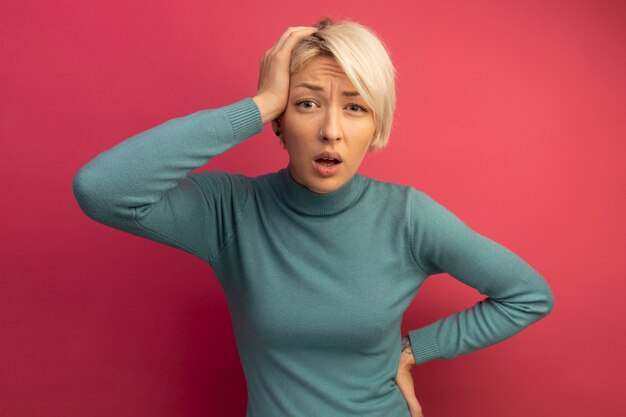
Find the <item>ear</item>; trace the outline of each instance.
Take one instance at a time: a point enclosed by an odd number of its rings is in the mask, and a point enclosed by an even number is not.
[[[281,129],[282,125],[281,121],[282,123],[281,117],[272,120],[272,128],[275,134],[280,131],[279,139],[281,146],[286,150],[286,146],[284,137],[283,133]]]
[[[368,147],[367,153],[373,152],[377,150],[376,149],[373,145],[374,141],[374,137],[372,137],[369,142]]]
[[[279,117],[277,118],[272,120],[272,128],[274,132],[274,133],[282,131],[281,130],[281,117]]]

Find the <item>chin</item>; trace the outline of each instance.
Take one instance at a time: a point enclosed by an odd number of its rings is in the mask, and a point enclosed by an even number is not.
[[[321,176],[312,168],[310,171],[306,170],[306,172],[302,173],[302,176],[298,174],[296,170],[291,171],[294,179],[299,183],[311,191],[320,194],[325,194],[334,191],[342,186],[347,180],[344,176],[340,175],[325,178]],[[296,176],[293,175],[293,171],[296,171]],[[299,181],[298,176],[303,179]]]
[[[317,179],[313,181],[310,181],[307,187],[310,190],[317,193],[324,194],[329,193],[336,190],[336,189],[340,188],[343,183],[341,179],[331,178],[333,179]]]

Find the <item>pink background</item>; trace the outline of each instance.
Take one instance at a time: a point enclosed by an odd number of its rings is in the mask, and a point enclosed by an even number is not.
[[[260,58],[288,26],[309,25],[322,15],[351,18],[372,27],[387,43],[398,71],[398,108],[389,148],[367,157],[359,172],[379,179],[412,185],[429,193],[475,229],[515,251],[544,276],[556,294],[553,313],[505,342],[449,361],[436,360],[413,368],[416,392],[427,417],[619,416],[626,405],[623,395],[626,273],[625,186],[626,7],[622,1],[449,1],[443,2],[337,1],[295,2],[123,1],[72,1],[3,1],[0,5],[0,165],[2,184],[0,218],[0,415],[13,417],[156,416],[245,416],[246,392],[225,297],[210,267],[192,255],[94,223],[80,211],[70,188],[74,173],[99,153],[133,135],[175,117],[229,104],[255,93]],[[470,306],[484,297],[445,274],[428,279],[404,316],[403,333]],[[266,125],[265,131],[201,167],[256,175],[286,167],[287,155]]]

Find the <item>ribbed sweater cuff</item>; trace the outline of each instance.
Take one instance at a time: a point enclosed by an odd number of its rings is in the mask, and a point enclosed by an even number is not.
[[[263,128],[261,115],[258,107],[252,98],[248,97],[247,98],[232,104],[223,107],[227,117],[231,123],[233,130],[234,138],[237,142],[241,142],[250,137],[261,132]]]
[[[419,364],[426,362],[433,359],[443,358],[437,339],[436,335],[438,327],[438,323],[436,322],[422,328],[408,332],[408,336],[411,343],[411,347],[416,363]]]

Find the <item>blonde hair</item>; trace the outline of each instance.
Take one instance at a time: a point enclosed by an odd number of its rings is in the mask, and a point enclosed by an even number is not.
[[[376,128],[370,150],[378,150],[386,146],[390,135],[396,103],[395,82],[395,76],[396,72],[387,50],[381,39],[370,29],[354,21],[344,20],[333,22],[326,16],[313,25],[319,30],[299,41],[292,53],[290,68],[290,75],[300,71],[312,58],[319,56],[325,56],[334,58],[344,71],[362,97],[374,113]]]

